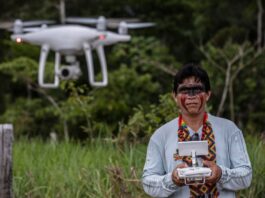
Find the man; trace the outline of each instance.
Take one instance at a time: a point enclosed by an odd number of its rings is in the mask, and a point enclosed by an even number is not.
[[[198,65],[188,64],[183,66],[175,76],[174,81],[173,96],[179,108],[180,112],[179,116],[156,130],[150,139],[147,151],[146,162],[144,168],[142,179],[143,186],[146,193],[153,197],[192,197],[205,198],[209,197],[232,198],[236,197],[235,191],[249,187],[252,179],[252,169],[242,133],[233,122],[222,118],[216,117],[206,112],[206,104],[210,97],[211,91],[208,74]],[[193,140],[195,135],[195,139],[208,140],[208,145],[209,155],[198,159],[200,166],[204,166],[210,168],[212,172],[211,176],[207,178],[204,185],[185,185],[184,180],[179,178],[177,168],[182,168],[190,166],[190,158],[186,157],[182,157],[178,155],[178,142]]]

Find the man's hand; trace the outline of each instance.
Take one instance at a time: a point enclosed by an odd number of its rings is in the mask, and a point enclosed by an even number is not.
[[[206,178],[206,183],[210,183],[213,184],[217,183],[220,179],[222,175],[222,171],[220,167],[213,162],[212,161],[208,161],[204,160],[203,163],[203,165],[211,169],[212,170],[212,174],[211,176]]]
[[[184,186],[185,184],[184,179],[180,179],[178,173],[177,168],[184,168],[188,167],[186,163],[182,163],[178,165],[177,165],[175,169],[173,170],[172,175],[172,181],[178,186]]]

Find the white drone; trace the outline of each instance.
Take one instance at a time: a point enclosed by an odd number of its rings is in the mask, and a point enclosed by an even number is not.
[[[23,22],[19,19],[14,22],[13,33],[10,38],[18,43],[25,42],[35,45],[41,46],[41,52],[39,61],[38,82],[41,87],[46,88],[57,88],[59,85],[60,79],[77,79],[81,74],[79,63],[76,59],[76,55],[84,54],[86,58],[88,75],[90,85],[96,87],[102,87],[108,85],[107,65],[104,50],[104,46],[114,44],[120,42],[127,42],[132,38],[128,33],[128,29],[141,28],[153,26],[155,23],[129,23],[122,21],[115,25],[111,20],[108,20],[102,16],[97,19],[89,18],[79,18],[75,17],[69,18],[65,18],[65,23],[73,23],[71,24],[64,24],[56,26],[47,26],[48,24],[52,24],[52,21],[43,21]],[[55,51],[54,82],[50,83],[44,82],[45,67],[48,54],[50,50]],[[102,74],[102,81],[95,81],[94,65],[93,63],[92,52],[94,48],[98,56]],[[118,33],[110,31],[106,31],[107,26],[113,28],[114,26],[118,27]],[[78,24],[97,24],[96,28],[89,27],[82,25],[76,25]],[[65,56],[66,65],[61,65],[61,60],[62,56]],[[41,27],[31,27],[31,26],[41,25]]]

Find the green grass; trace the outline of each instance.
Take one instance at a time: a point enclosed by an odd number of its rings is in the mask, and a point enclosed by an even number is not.
[[[21,198],[81,198],[130,197],[147,197],[142,190],[139,180],[145,159],[146,145],[139,145],[120,147],[113,143],[100,140],[91,143],[83,144],[62,142],[55,144],[38,140],[23,140],[14,141],[13,162],[14,171],[13,184],[14,197]],[[238,197],[262,197],[265,192],[265,160],[264,156],[265,150],[265,145],[255,135],[254,137],[248,136],[246,139],[254,173],[251,187],[238,193]]]
[[[120,188],[124,191],[122,194],[134,197],[140,197],[144,196],[137,178],[140,178],[142,168],[145,156],[145,146],[141,146],[127,147],[122,149],[114,144],[102,141],[98,141],[86,145],[82,145],[74,143],[67,143],[63,142],[57,144],[45,143],[39,140],[30,141],[26,140],[21,140],[14,143],[13,165],[14,167],[14,193],[15,197],[24,198],[22,197],[47,198],[56,197],[60,198],[109,197],[115,197],[121,191]],[[134,181],[126,181],[131,178]],[[131,176],[136,173],[136,176]]]
[[[255,198],[263,198],[265,194],[265,139],[261,140],[259,137],[255,136],[248,135],[245,139],[246,141],[248,151],[251,163],[252,164],[253,174],[252,182],[250,188],[247,189],[239,193],[240,197]]]

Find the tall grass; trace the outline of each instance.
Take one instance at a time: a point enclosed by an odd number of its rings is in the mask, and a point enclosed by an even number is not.
[[[113,143],[100,140],[84,144],[60,142],[56,144],[47,142],[46,143],[40,140],[24,140],[14,141],[13,165],[14,167],[13,187],[14,197],[21,198],[81,198],[130,197],[147,197],[141,188],[139,179],[141,175],[146,153],[146,145],[139,145],[120,147]],[[246,140],[249,153],[253,168],[253,179],[251,187],[238,193],[238,197],[262,197],[265,193],[265,145],[255,136],[247,136]]]
[[[140,176],[145,154],[145,146],[126,147],[122,149],[114,144],[106,142],[100,141],[82,145],[75,143],[71,143],[62,142],[57,144],[45,143],[39,140],[30,141],[26,140],[21,140],[14,143],[13,165],[14,167],[14,196],[20,198],[26,197],[39,198],[59,198],[112,197],[116,197],[117,193],[122,193],[132,197],[144,197],[139,181],[137,180]],[[119,187],[123,185],[123,189],[114,189]],[[131,182],[126,180],[133,177]]]
[[[264,198],[265,196],[265,141],[259,137],[250,135],[248,135],[245,140],[246,140],[247,147],[250,159],[252,166],[253,174],[252,183],[250,187],[250,188],[240,192],[239,195],[240,197],[249,198]]]

